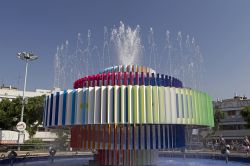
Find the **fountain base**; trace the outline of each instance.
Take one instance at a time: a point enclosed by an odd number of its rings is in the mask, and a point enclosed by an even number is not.
[[[146,165],[144,166],[151,165],[157,165],[158,154],[158,150],[98,150],[98,153],[94,155],[94,160],[89,161],[89,165],[92,166],[97,166],[101,165],[106,166],[110,165],[123,166],[127,166],[134,165],[132,166],[139,165]]]

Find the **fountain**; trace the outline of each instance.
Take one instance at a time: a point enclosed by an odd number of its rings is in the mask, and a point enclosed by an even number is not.
[[[159,150],[168,150],[181,149],[185,153],[189,128],[214,127],[212,102],[211,97],[205,93],[194,89],[201,89],[202,68],[203,58],[195,39],[187,35],[185,39],[180,31],[175,39],[171,38],[170,31],[166,30],[164,46],[161,50],[155,39],[154,30],[150,27],[148,38],[148,43],[144,44],[141,39],[140,26],[133,28],[127,27],[121,22],[119,27],[113,27],[109,33],[108,27],[104,27],[104,41],[101,55],[98,46],[93,44],[90,29],[85,43],[81,33],[77,37],[76,49],[71,54],[68,41],[57,47],[57,51],[55,55],[55,75],[54,86],[67,89],[74,79],[74,89],[70,89],[56,92],[46,97],[44,115],[44,127],[51,128],[71,127],[71,145],[72,149],[91,151],[95,152],[94,159],[89,159],[88,165],[183,165],[183,159],[166,158],[159,154]],[[65,159],[57,160],[53,158],[55,153],[51,153],[51,165],[70,164],[81,165],[87,162],[76,158],[69,160]],[[185,164],[194,165],[202,165],[207,164],[222,165],[221,161],[186,159],[189,156],[184,154],[185,158]],[[114,66],[111,64],[119,64]]]
[[[182,82],[174,77],[158,73],[154,70],[147,67],[136,65],[120,65],[107,68],[101,73],[81,78],[75,81],[74,86],[74,90],[69,90],[46,97],[47,109],[45,113],[45,126],[49,127],[54,126],[72,126],[71,135],[71,147],[89,150],[97,149],[99,151],[95,161],[102,165],[149,165],[156,164],[158,156],[158,150],[180,148],[185,146],[185,125],[213,126],[213,115],[211,98],[207,94],[187,88],[183,88]],[[61,117],[53,121],[54,117]],[[54,105],[61,105],[56,108]],[[58,115],[59,111],[63,115]]]
[[[71,147],[84,150],[96,150],[97,152],[94,161],[90,162],[93,165],[153,165],[157,164],[158,158],[158,150],[181,148],[185,147],[186,142],[185,135],[185,130],[186,126],[214,126],[213,115],[211,98],[205,93],[185,87],[193,85],[197,87],[197,81],[192,82],[190,79],[194,79],[202,58],[199,49],[194,40],[190,41],[189,35],[184,43],[181,31],[178,33],[176,41],[171,42],[170,36],[170,32],[166,30],[166,43],[163,50],[163,54],[159,54],[159,48],[156,43],[153,28],[150,28],[148,39],[148,50],[142,43],[140,35],[140,26],[136,26],[135,28],[127,27],[121,22],[119,27],[115,27],[111,29],[110,38],[106,26],[104,29],[104,37],[103,54],[99,55],[98,47],[92,44],[91,33],[89,29],[87,36],[87,43],[85,47],[82,47],[83,41],[80,34],[78,34],[76,50],[72,56],[68,56],[68,41],[58,49],[55,58],[55,86],[59,87],[63,87],[67,86],[67,80],[76,80],[74,83],[74,89],[57,92],[46,98],[44,117],[44,127],[50,127],[71,126]],[[117,66],[106,66],[115,63],[120,64]],[[100,66],[105,67],[104,71],[100,70]],[[166,70],[172,75],[166,75]]]

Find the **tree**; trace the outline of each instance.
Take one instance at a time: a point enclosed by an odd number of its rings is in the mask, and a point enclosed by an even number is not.
[[[25,121],[27,126],[27,130],[32,138],[33,134],[34,135],[37,130],[38,126],[42,124],[44,107],[44,96],[40,96],[36,97],[33,97],[28,99],[28,103],[26,105],[24,113],[24,121]]]
[[[220,111],[222,110],[216,109],[215,110],[214,115],[215,129],[216,131],[219,130],[219,123],[220,123],[223,118],[224,120],[224,112]]]
[[[250,106],[248,106],[246,107],[241,110],[241,114],[244,119],[248,124],[247,125],[249,129],[250,127]]]
[[[16,98],[11,101],[8,99],[3,99],[0,103],[0,125],[2,129],[10,130],[14,130],[15,127],[17,122],[20,117],[21,103],[21,98]]]
[[[22,99],[23,98],[20,97],[16,98],[11,101],[8,99],[3,99],[0,103],[0,128],[6,130],[15,130],[15,127],[17,123],[20,119],[22,104]],[[24,122],[25,122],[27,126],[27,130],[32,138],[33,134],[34,135],[37,128],[41,123],[42,125],[42,121],[44,106],[44,97],[46,96],[37,96],[39,97],[34,97],[28,98],[28,102],[26,104],[25,102],[24,117]]]

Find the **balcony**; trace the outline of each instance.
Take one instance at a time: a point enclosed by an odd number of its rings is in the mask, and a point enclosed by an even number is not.
[[[229,117],[227,118],[221,119],[220,125],[221,124],[229,123],[242,124],[246,124],[246,123],[242,117]]]

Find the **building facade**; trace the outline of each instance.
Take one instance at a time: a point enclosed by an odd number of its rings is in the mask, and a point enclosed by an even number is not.
[[[245,136],[250,136],[250,129],[247,128],[247,121],[246,123],[241,115],[241,111],[244,107],[249,106],[250,106],[250,99],[247,99],[247,97],[242,97],[235,95],[233,98],[229,99],[215,101],[213,102],[214,110],[221,110],[224,114],[224,118],[220,120],[219,127],[219,131],[217,131],[214,135],[218,137],[222,135],[225,139],[241,139]]]
[[[7,99],[11,100],[18,97],[22,97],[23,95],[23,90],[18,90],[17,88],[10,86],[6,86],[2,85],[0,88],[0,102],[3,98],[7,98]],[[51,90],[37,89],[34,91],[25,91],[25,97],[34,97],[38,96],[47,95],[51,94],[52,91]]]

